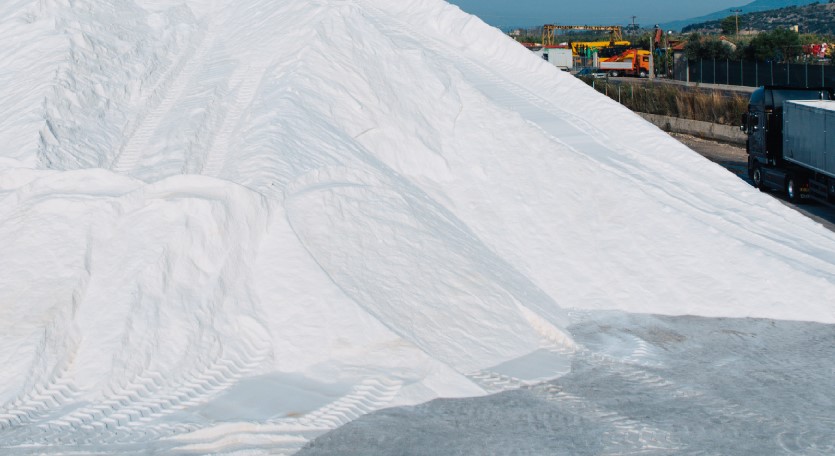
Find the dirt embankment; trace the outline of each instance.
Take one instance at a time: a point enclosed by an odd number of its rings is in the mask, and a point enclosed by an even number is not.
[[[749,93],[714,89],[708,89],[644,80],[632,80],[624,78],[610,81],[600,80],[591,80],[587,81],[597,90],[636,112],[666,116],[732,126],[737,126],[748,105]]]

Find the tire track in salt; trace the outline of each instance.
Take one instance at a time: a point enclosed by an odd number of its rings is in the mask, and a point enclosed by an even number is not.
[[[466,375],[469,379],[491,394],[514,390],[525,390],[545,400],[566,408],[577,416],[610,426],[614,431],[605,435],[604,444],[615,452],[603,454],[629,454],[622,452],[624,448],[640,445],[640,454],[668,454],[681,448],[680,443],[676,441],[671,433],[597,405],[588,399],[568,393],[558,384],[558,380],[544,382],[538,381],[533,382],[487,370],[483,370]],[[560,355],[577,356],[607,361],[612,364],[620,362],[604,355],[593,352],[582,346],[568,347],[561,345],[551,345],[550,350]],[[648,376],[638,378],[638,381],[654,386],[671,384],[663,378]]]
[[[115,172],[125,174],[133,170],[139,163],[150,146],[153,135],[160,126],[167,113],[172,109],[184,93],[188,85],[203,63],[209,50],[212,46],[213,40],[209,39],[210,33],[202,29],[195,49],[190,48],[167,73],[153,90],[145,107],[133,124],[128,128],[125,139],[110,168]]]
[[[640,454],[670,454],[681,450],[682,446],[670,432],[664,431],[637,420],[598,406],[587,399],[567,392],[560,386],[553,384],[543,384],[534,386],[522,388],[541,398],[566,408],[574,414],[611,427],[614,432],[603,434],[603,440],[606,450],[600,454],[609,455]],[[633,448],[632,452],[626,448]]]
[[[29,392],[9,403],[0,414],[0,439],[8,436],[10,431],[35,422],[48,415],[55,409],[63,406],[73,400],[80,393],[71,381],[59,375],[55,377],[46,385],[37,385]]]
[[[78,340],[71,335],[72,331],[57,333],[46,329],[37,352],[39,360],[46,361],[57,356],[57,364],[51,368],[51,374],[46,378],[42,378],[14,400],[4,405],[0,412],[0,438],[16,433],[27,425],[38,421],[50,415],[76,398],[80,393],[68,373],[72,365],[72,361],[78,348]],[[84,258],[84,270],[72,294],[73,303],[83,301],[89,284],[92,256],[92,243],[88,242]],[[61,337],[58,353],[47,354],[47,339]],[[66,308],[53,318],[72,320],[74,311],[70,308]]]
[[[402,382],[385,378],[377,379],[372,378],[364,381],[349,394],[299,419],[300,423],[323,429],[333,429],[372,411],[376,410],[389,403],[402,387]]]
[[[210,147],[204,158],[201,174],[218,177],[222,170],[235,134],[244,123],[245,116],[256,97],[258,87],[263,78],[265,72],[270,63],[266,56],[255,56],[253,64],[247,64],[239,65],[229,81],[229,87],[236,92],[232,105],[226,112],[222,121],[222,125],[213,139]]]
[[[716,320],[680,317],[605,318],[575,327],[574,332],[579,339],[608,346],[613,340],[600,332],[601,325],[624,335],[640,334],[654,350],[653,356],[665,362],[636,365],[630,355],[622,359],[589,351],[581,353],[582,362],[569,379],[560,379],[561,387],[598,395],[588,384],[605,384],[605,393],[596,399],[640,416],[646,415],[653,424],[675,432],[676,438],[689,443],[683,450],[690,451],[702,448],[706,442],[734,435],[749,435],[741,440],[756,438],[760,443],[739,441],[739,447],[752,454],[831,454],[835,447],[829,426],[821,423],[835,423],[827,405],[819,402],[819,396],[832,392],[830,371],[818,365],[816,359],[831,359],[833,334],[821,325],[811,325],[804,329],[800,323],[759,320]],[[631,398],[624,401],[619,398],[625,393]],[[762,396],[755,392],[762,389],[766,391]]]
[[[256,371],[269,358],[270,348],[257,346],[242,340],[238,346],[226,349],[214,360],[196,368],[178,379],[168,379],[161,373],[150,371],[144,372],[116,388],[102,400],[92,405],[71,410],[62,416],[49,416],[16,428],[14,435],[9,435],[0,447],[10,448],[35,445],[77,445],[92,442],[108,445],[122,445],[156,441],[162,437],[184,432],[191,432],[199,428],[193,425],[175,426],[162,424],[153,428],[152,423],[172,413],[201,404],[235,384],[240,379]]]
[[[172,448],[172,452],[186,454],[200,454],[254,449],[252,442],[260,442],[272,452],[283,454],[293,454],[313,439],[360,417],[384,407],[390,403],[402,387],[402,381],[386,378],[368,378],[356,385],[350,393],[336,400],[300,417],[286,418],[257,423],[232,423],[213,428],[200,429],[188,434],[175,436],[172,440],[175,444]]]

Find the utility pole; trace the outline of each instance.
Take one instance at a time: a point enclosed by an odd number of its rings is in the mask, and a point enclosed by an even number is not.
[[[635,19],[638,17],[634,15],[630,17],[632,17],[631,33],[629,34],[633,35],[636,34],[636,30]]]
[[[649,71],[648,78],[651,80],[655,78],[654,58],[655,60],[654,45],[655,37],[657,33],[659,27],[657,23],[653,29],[653,33],[650,39],[650,46]]]
[[[735,35],[738,40],[739,28],[739,22],[738,18],[739,14],[743,11],[740,9],[731,9],[730,11],[734,13],[735,13],[735,19],[736,33]]]
[[[654,34],[650,39],[650,43],[649,48],[650,46],[649,67],[648,77],[650,80],[654,79],[654,51],[653,47],[654,41]],[[638,58],[637,54],[635,58]]]

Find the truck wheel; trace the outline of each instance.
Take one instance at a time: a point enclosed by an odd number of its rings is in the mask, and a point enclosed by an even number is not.
[[[648,74],[645,70],[641,70],[639,73],[639,77],[641,78],[645,78],[649,75]]]
[[[753,186],[759,189],[764,192],[766,191],[763,180],[763,175],[762,170],[759,164],[755,164],[751,176],[753,182]]]
[[[617,77],[619,76],[619,72],[617,71],[611,71],[610,74],[611,77]]]
[[[789,175],[786,179],[785,186],[785,190],[787,197],[788,201],[795,203],[799,202],[795,180],[793,176]]]

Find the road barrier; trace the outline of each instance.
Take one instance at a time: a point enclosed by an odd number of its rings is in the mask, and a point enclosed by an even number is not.
[[[637,113],[646,120],[667,132],[688,134],[694,136],[733,144],[744,145],[746,142],[746,135],[737,127],[706,122],[645,113]]]

